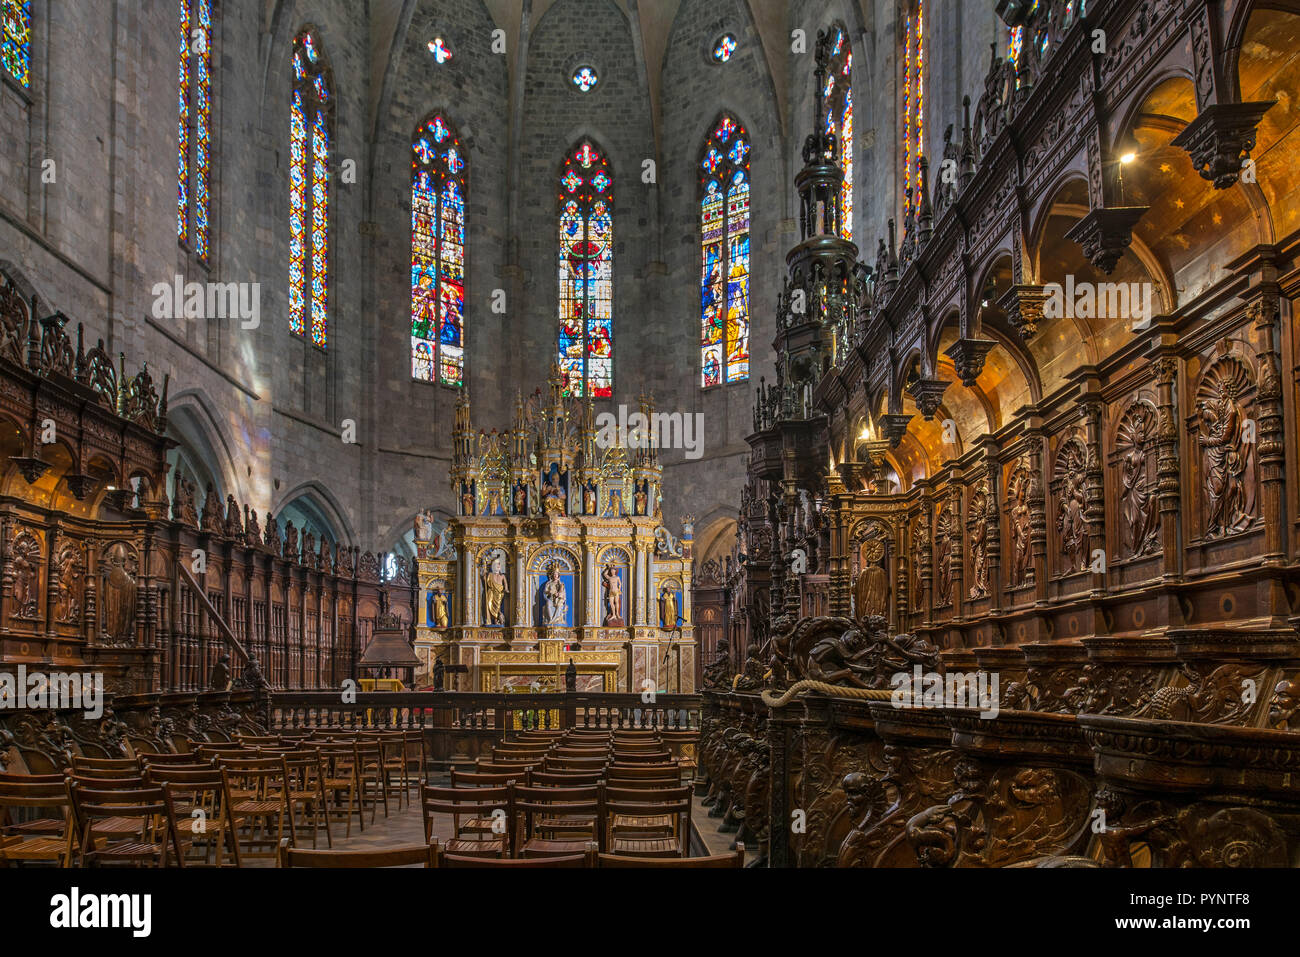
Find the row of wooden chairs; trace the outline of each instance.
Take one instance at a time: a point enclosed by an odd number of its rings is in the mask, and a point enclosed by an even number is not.
[[[519,858],[497,858],[454,854],[436,840],[423,844],[411,844],[383,850],[327,850],[295,849],[286,838],[281,842],[278,866],[285,868],[386,868],[391,867],[527,869],[538,868],[674,868],[707,869],[742,868],[744,860],[744,843],[738,843],[733,853],[691,858],[646,858],[600,852],[595,842],[589,842],[581,853],[556,856],[525,855]]]
[[[235,744],[204,744],[188,754],[142,754],[126,759],[102,759],[74,756],[66,773],[45,775],[0,774],[0,861],[42,861],[61,865],[113,863],[166,864],[209,863],[222,866],[227,850],[237,867],[247,857],[274,857],[285,832],[296,845],[300,828],[311,831],[313,847],[317,847],[321,829],[332,848],[331,820],[345,820],[349,837],[354,814],[363,830],[367,805],[373,822],[381,801],[388,814],[388,786],[393,774],[404,770],[386,760],[382,742],[363,735],[350,741],[300,740],[292,744],[245,740]],[[204,852],[199,860],[186,854],[196,848]]]
[[[433,839],[435,814],[445,814],[452,818],[452,836],[445,841],[449,853],[470,856],[509,857],[559,855],[581,852],[588,841],[595,841],[602,852],[649,857],[684,857],[688,855],[692,806],[691,787],[665,781],[654,787],[622,787],[600,781],[581,785],[522,784],[512,780],[504,784],[421,788],[426,840]]]

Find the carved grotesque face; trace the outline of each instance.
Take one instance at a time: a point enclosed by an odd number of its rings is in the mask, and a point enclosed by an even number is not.
[[[1274,693],[1269,705],[1269,724],[1275,726],[1280,725],[1287,726],[1300,705],[1300,681],[1281,681],[1275,687]]]

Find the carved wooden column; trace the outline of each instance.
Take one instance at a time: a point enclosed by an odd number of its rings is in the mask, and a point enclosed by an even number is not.
[[[985,519],[987,528],[986,535],[986,574],[991,613],[1000,611],[1003,597],[1001,571],[1001,465],[998,459],[998,450],[994,441],[987,436],[983,441],[984,447],[987,489]]]
[[[1267,289],[1247,308],[1256,336],[1258,361],[1257,406],[1257,447],[1261,492],[1261,512],[1264,522],[1264,565],[1279,565],[1283,563],[1286,547],[1287,518],[1285,512],[1285,441],[1283,421],[1283,392],[1280,373],[1278,324],[1279,304],[1276,289]]]
[[[912,549],[914,561],[920,560],[919,577],[921,585],[921,592],[918,598],[917,606],[922,623],[928,627],[933,621],[932,597],[933,599],[932,515],[934,504],[928,492],[927,486],[923,483],[918,483],[922,489],[921,510],[917,517],[913,532],[914,536],[922,536],[922,541]]]
[[[1047,459],[1047,440],[1041,417],[1035,414],[1029,417],[1026,424],[1026,432],[1031,474],[1028,501],[1030,512],[1030,534],[1031,556],[1034,573],[1035,605],[1047,604],[1048,583],[1047,550],[1047,524],[1045,494],[1047,484],[1044,474],[1044,464]]]
[[[1093,570],[1098,566],[1091,556],[1094,550],[1101,549],[1103,553],[1102,569],[1109,567],[1110,556],[1107,550],[1104,474],[1101,453],[1101,422],[1104,409],[1104,404],[1099,396],[1090,395],[1083,398],[1080,404],[1082,414],[1087,452],[1084,477],[1084,486],[1086,509],[1086,519],[1089,529],[1090,552],[1088,558],[1090,573],[1090,592],[1096,597],[1106,592],[1106,572]]]
[[[848,495],[841,478],[837,472],[831,471],[827,477],[827,486],[830,505],[826,519],[829,526],[830,554],[828,564],[830,591],[830,602],[829,615],[834,616],[849,616],[850,593],[846,511]]]
[[[791,814],[789,789],[792,776],[790,770],[790,737],[792,718],[786,716],[786,712],[774,712],[768,722],[766,734],[770,756],[768,797],[769,829],[768,866],[772,868],[784,868],[794,866],[790,854]]]
[[[1166,582],[1180,581],[1183,562],[1181,517],[1182,507],[1178,415],[1175,387],[1180,365],[1179,360],[1170,353],[1152,358],[1152,370],[1156,379],[1158,420],[1156,445],[1157,453],[1157,491],[1161,521],[1162,577]]]
[[[56,646],[53,643],[56,637],[55,622],[55,611],[58,601],[60,574],[56,557],[60,529],[55,523],[46,527],[46,588],[44,608],[46,645],[43,658],[52,661],[52,652]]]
[[[955,622],[962,616],[962,607],[965,596],[964,587],[965,536],[966,524],[963,503],[962,486],[958,480],[959,476],[954,473],[949,487],[946,492],[952,517],[952,533],[950,547],[951,591],[952,617]]]

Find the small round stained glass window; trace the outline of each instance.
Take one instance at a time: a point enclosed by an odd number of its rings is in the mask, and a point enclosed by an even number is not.
[[[583,66],[576,69],[573,74],[571,79],[573,84],[582,92],[589,92],[597,85],[599,78],[594,68],[587,66]]]
[[[727,33],[718,38],[714,46],[712,53],[712,57],[716,62],[723,63],[729,61],[736,50],[738,46],[738,42],[733,34]]]
[[[453,54],[449,46],[443,37],[439,36],[428,42],[427,46],[430,52],[438,64],[444,64],[452,58]]]

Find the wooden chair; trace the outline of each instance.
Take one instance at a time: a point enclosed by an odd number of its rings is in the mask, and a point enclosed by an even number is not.
[[[411,783],[427,780],[427,766],[428,760],[425,733],[421,730],[408,730],[403,732],[404,738],[403,758],[406,763],[408,779]],[[411,773],[412,763],[416,771],[412,779]]]
[[[178,860],[184,863],[209,865],[215,849],[215,867],[222,867],[228,842],[235,868],[242,866],[236,825],[224,778],[219,768],[182,769],[169,766],[156,766],[147,771],[148,784],[161,786],[176,838]],[[186,858],[185,853],[197,845],[202,845],[203,855],[199,862]]]
[[[603,758],[571,758],[549,756],[542,761],[542,771],[603,771],[606,767],[608,762]]]
[[[702,857],[663,858],[657,857],[640,857],[603,853],[599,854],[597,866],[603,868],[662,868],[717,869],[744,868],[745,844],[737,843],[735,852]]]
[[[228,757],[221,758],[220,765],[224,788],[230,804],[230,812],[244,845],[240,858],[272,858],[287,824],[293,837],[293,823],[289,808],[284,767],[281,759],[273,757]],[[271,837],[273,819],[275,835]]]
[[[419,866],[430,868],[436,866],[437,844],[407,844],[380,850],[322,850],[293,848],[288,837],[280,841],[277,868],[382,868]]]
[[[103,777],[129,777],[138,776],[142,770],[142,764],[138,757],[118,759],[111,759],[87,757],[83,755],[73,755],[71,759],[71,768],[74,772]]]
[[[75,831],[70,810],[71,800],[63,775],[38,775],[27,781],[0,780],[0,862],[17,861],[43,861],[56,863],[61,867],[70,867],[75,844]],[[15,821],[12,809],[21,809],[37,815],[24,821]],[[7,779],[23,776],[6,774],[0,777]],[[58,812],[56,817],[47,812]]]
[[[513,785],[511,791],[517,829],[513,845],[517,850],[515,856],[531,853],[558,856],[585,852],[588,842],[601,840],[604,831],[602,785],[556,788]]]
[[[458,855],[503,857],[511,852],[515,814],[510,786],[496,787],[436,787],[421,783],[421,802],[426,841],[433,841],[433,815],[439,813],[451,815],[453,834],[444,843],[445,850]],[[466,832],[476,835],[472,840],[460,836]]]
[[[646,780],[680,780],[681,774],[680,766],[675,762],[668,762],[648,764],[631,764],[615,762],[610,764],[606,770],[607,777],[610,781],[639,779]]]
[[[365,740],[376,742],[379,746],[381,763],[385,788],[396,792],[399,812],[404,802],[409,803],[410,780],[408,776],[405,733],[401,731],[376,731],[367,733],[363,736]]]
[[[326,796],[326,814],[329,819],[342,822],[346,824],[345,838],[350,837],[351,819],[355,810],[360,830],[364,832],[364,814],[359,799],[361,784],[355,747],[353,743],[327,742],[316,745],[322,767],[322,787]],[[341,802],[346,795],[346,806]]]
[[[615,750],[613,754],[612,763],[627,765],[663,765],[672,763],[671,753],[666,750],[660,751],[635,751],[631,752]]]
[[[475,760],[475,770],[480,773],[494,773],[511,772],[518,776],[522,776],[532,769],[541,767],[542,761],[512,761],[496,762],[490,759],[479,758]]]
[[[522,783],[534,787],[573,787],[590,786],[603,782],[604,778],[603,772],[598,770],[590,771],[550,771],[532,770]]]
[[[298,809],[302,811],[302,822],[304,826],[310,826],[314,850],[318,845],[318,836],[321,829],[325,831],[328,846],[332,849],[332,836],[329,825],[328,809],[324,784],[325,777],[320,754],[318,750],[300,745],[298,749],[279,755],[283,765],[292,834],[296,835],[299,824]]]
[[[134,864],[138,866],[168,867],[170,845],[175,849],[178,866],[183,866],[173,820],[170,816],[162,788],[156,786],[129,790],[98,790],[75,783],[70,786],[75,819],[81,823],[79,863],[81,867],[106,864]],[[106,834],[96,827],[96,822],[130,820],[136,825],[130,833]]]
[[[692,801],[691,788],[686,786],[662,790],[621,789],[611,785],[605,792],[605,818],[609,829],[604,845],[610,853],[652,858],[661,857],[685,857],[688,850]],[[670,832],[664,834],[659,830],[666,817]]]
[[[372,825],[376,818],[378,804],[382,800],[386,819],[389,815],[387,770],[384,765],[385,753],[383,746],[377,741],[371,738],[359,737],[354,744],[359,787],[359,800],[363,808],[369,803],[372,814]]]
[[[445,847],[435,845],[437,857],[436,866],[442,868],[490,868],[513,869],[556,868],[586,868],[594,866],[596,852],[593,847],[580,854],[571,854],[556,856],[536,856],[520,858],[469,856],[448,853]]]
[[[462,787],[503,787],[511,782],[530,783],[530,775],[534,772],[524,771],[491,772],[465,771],[452,766],[449,771],[450,783],[453,788]]]
[[[215,761],[205,760],[195,753],[189,752],[187,753],[142,753],[140,756],[146,769],[153,766],[199,766],[215,768]]]
[[[254,748],[265,745],[278,745],[283,743],[283,735],[253,735],[237,733],[234,740],[238,745]]]

